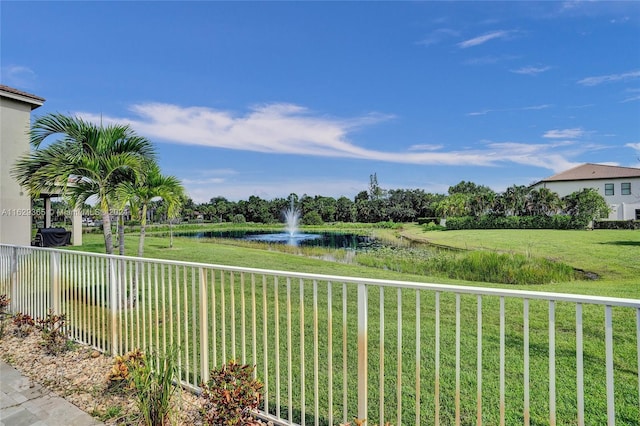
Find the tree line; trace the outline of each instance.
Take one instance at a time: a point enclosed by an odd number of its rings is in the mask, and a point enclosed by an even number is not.
[[[215,197],[206,202],[197,204],[188,198],[183,205],[183,218],[190,220],[200,219],[212,222],[251,222],[268,224],[282,222],[283,218],[282,212],[293,202],[300,211],[303,224],[312,225],[335,222],[362,223],[394,222],[398,223],[419,221],[428,218],[435,220],[442,218],[461,217],[479,218],[484,216],[507,217],[516,216],[521,217],[552,216],[561,214],[574,217],[582,223],[607,215],[609,210],[605,200],[596,190],[588,188],[562,198],[547,188],[534,188],[522,185],[514,185],[499,193],[486,186],[464,181],[450,187],[447,194],[428,193],[420,189],[384,189],[378,184],[377,174],[371,174],[368,190],[361,191],[352,199],[343,196],[338,198],[318,195],[314,196],[291,194],[286,198],[267,200],[252,195],[248,200],[230,201],[224,197]]]

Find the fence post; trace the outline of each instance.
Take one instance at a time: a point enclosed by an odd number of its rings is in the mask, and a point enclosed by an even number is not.
[[[358,372],[357,376],[358,386],[358,411],[357,415],[359,419],[368,419],[368,353],[368,338],[367,334],[368,324],[368,292],[366,284],[358,284],[357,291],[357,296],[358,336]]]
[[[18,258],[18,248],[13,245],[11,255],[11,266],[10,279],[11,285],[10,304],[10,312],[14,313],[20,311],[18,307],[17,294],[18,278],[17,280]]]
[[[209,376],[208,345],[208,319],[207,302],[208,298],[207,293],[206,270],[202,266],[199,270],[200,296],[199,295],[200,303],[199,311],[200,309],[200,357],[201,381],[204,383],[208,382]]]
[[[50,269],[49,302],[49,306],[53,314],[60,314],[60,259],[61,255],[60,252],[55,251],[51,251],[49,261],[50,259],[50,264],[49,271]]]
[[[109,282],[110,311],[111,333],[111,353],[114,355],[119,355],[118,320],[119,313],[118,304],[119,277],[116,258],[110,256],[109,261],[109,268],[108,272]]]

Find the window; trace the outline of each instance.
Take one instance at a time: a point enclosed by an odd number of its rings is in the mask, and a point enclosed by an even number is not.
[[[640,220],[640,209],[636,209],[635,212],[636,220]]]
[[[625,183],[621,183],[621,195],[631,195],[631,183],[629,182]]]
[[[608,183],[606,184],[605,185],[605,196],[613,196],[614,194],[614,184],[612,183]]]

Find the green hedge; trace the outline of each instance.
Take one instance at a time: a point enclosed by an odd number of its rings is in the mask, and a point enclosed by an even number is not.
[[[427,224],[432,222],[436,224],[439,224],[440,222],[440,218],[438,217],[420,217],[422,218],[417,218],[417,222],[420,226],[421,225]]]
[[[582,229],[586,228],[587,224],[567,215],[541,216],[496,216],[487,215],[479,217],[473,217],[469,216],[448,218],[446,222],[446,229],[451,230],[476,229]]]
[[[640,229],[640,220],[615,220],[613,221],[594,221],[594,226],[593,224],[594,229]]]

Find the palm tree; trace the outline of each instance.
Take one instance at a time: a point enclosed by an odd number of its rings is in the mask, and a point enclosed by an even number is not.
[[[543,187],[533,190],[529,194],[529,201],[531,205],[530,210],[535,213],[533,214],[550,216],[556,214],[562,207],[562,201],[558,195],[558,194],[545,187]]]
[[[527,199],[529,190],[526,186],[520,185],[513,185],[505,190],[503,194],[503,198],[505,213],[508,216],[521,216],[526,213]]]
[[[62,190],[62,194],[76,207],[80,207],[89,199],[97,201],[101,212],[106,253],[113,254],[113,244],[111,226],[111,210],[116,188],[122,183],[136,178],[143,170],[145,162],[155,158],[155,151],[150,141],[143,137],[136,135],[128,125],[117,125],[99,126],[76,117],[54,113],[37,118],[32,125],[30,133],[30,141],[33,151],[20,157],[12,170],[12,174],[23,187],[27,188],[32,197],[37,197],[43,191]],[[42,147],[44,140],[53,135],[62,135],[61,139],[55,141],[46,147]]]
[[[169,220],[176,217],[182,202],[183,196],[185,191],[181,183],[176,177],[162,175],[158,166],[155,162],[150,161],[146,164],[144,172],[138,175],[136,180],[124,182],[117,188],[116,194],[116,198],[124,201],[128,201],[133,213],[139,215],[140,219],[140,235],[138,249],[138,256],[142,258],[144,251],[144,241],[146,233],[147,217],[148,208],[152,200],[161,198],[167,207],[167,216]]]

